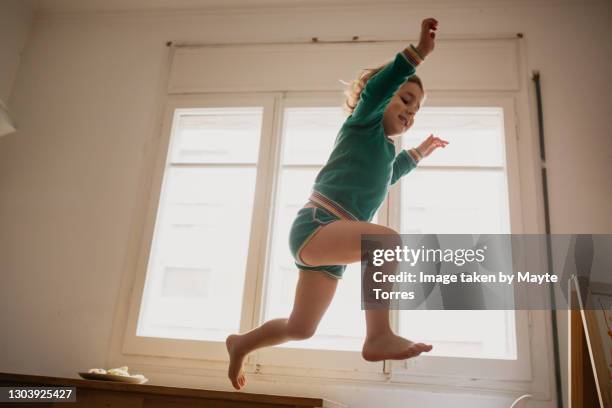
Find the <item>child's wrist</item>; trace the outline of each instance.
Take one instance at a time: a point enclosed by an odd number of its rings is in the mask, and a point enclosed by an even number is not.
[[[418,147],[415,147],[414,149],[418,156],[419,156],[419,160],[422,160],[425,156]]]
[[[421,60],[425,60],[428,54],[424,51],[420,45],[420,44],[415,47],[412,43],[410,46],[417,54],[421,59]]]
[[[418,149],[419,148],[412,148],[408,150],[407,151],[407,152],[411,157],[416,164],[417,164],[423,159],[423,155],[421,153]]]
[[[405,48],[403,52],[406,57],[410,63],[416,67],[417,66],[421,64],[424,60],[424,59],[420,53],[417,49],[417,48],[412,45],[408,46],[410,47]]]

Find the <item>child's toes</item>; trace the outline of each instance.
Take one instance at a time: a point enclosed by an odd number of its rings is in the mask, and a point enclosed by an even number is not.
[[[428,352],[432,350],[432,345],[428,345],[423,343],[419,343],[420,348],[422,352]]]
[[[410,358],[415,357],[419,355],[421,351],[418,346],[417,344],[413,344],[408,350],[407,352],[408,356],[407,358]]]

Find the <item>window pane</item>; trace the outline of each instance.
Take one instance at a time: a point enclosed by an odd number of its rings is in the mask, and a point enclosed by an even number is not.
[[[487,108],[424,107],[419,113],[410,135],[418,135],[420,139],[432,133],[450,142],[446,149],[438,149],[412,173],[401,179],[401,233],[434,234],[495,234],[510,233],[507,176],[504,157],[504,142],[503,109],[495,107]],[[400,334],[416,341],[433,343],[434,348],[428,355],[499,359],[516,359],[516,345],[514,311],[404,311],[400,313]],[[418,145],[420,141],[413,136],[404,140],[405,148]],[[453,168],[444,169],[444,166],[469,166],[469,169]],[[495,168],[477,169],[481,166],[499,167]],[[434,165],[441,167],[436,169],[426,169]],[[439,296],[439,292],[434,291],[433,296]]]
[[[504,166],[505,162],[503,109],[498,107],[423,107],[415,117],[415,123],[409,132],[403,136],[405,148],[418,146],[423,139],[432,133],[441,138],[450,142],[447,148],[438,150],[424,161],[421,166]]]
[[[417,168],[414,172],[402,178],[401,200],[402,198],[401,229],[402,233],[421,233],[458,234],[463,233],[482,234],[510,233],[510,225],[506,180],[506,176],[503,170],[476,171],[472,170],[431,170]]]
[[[417,311],[403,310],[400,314],[400,320],[401,334],[414,341],[431,343],[435,348],[427,355],[469,358],[498,359],[517,359],[515,328],[514,311],[494,310],[463,311],[459,310],[443,310]]]
[[[262,115],[263,109],[259,107],[251,107],[249,108],[216,108],[194,109],[178,109],[175,113],[175,137],[172,148],[171,161],[175,163],[256,163],[259,149],[259,138],[253,135],[259,135],[262,123]]]
[[[210,163],[219,163],[218,157],[202,155],[195,166],[183,164],[179,167],[170,162],[166,169],[147,273],[143,302],[136,335],[158,337],[221,341],[230,333],[239,331],[244,281],[254,195],[256,168],[241,146],[225,141],[228,153],[227,160],[244,159],[246,163],[206,166]],[[172,138],[186,135],[182,126],[203,138],[220,128],[230,129],[234,119],[235,108],[231,114],[218,110],[215,121],[192,122],[194,110],[177,110]],[[237,138],[258,151],[262,108],[258,108],[259,119],[250,118],[250,130],[240,123]],[[176,152],[182,141],[186,151],[202,142],[195,139],[188,141],[184,138],[178,141],[172,140]],[[190,118],[183,121],[182,112]],[[211,111],[204,112],[210,117]]]
[[[284,151],[282,163],[286,165],[291,164],[307,164],[319,166],[325,164],[331,153],[338,132],[346,118],[341,108],[319,107],[312,108],[291,108],[285,109],[283,135]]]
[[[283,158],[274,217],[274,226],[267,283],[267,292],[264,316],[266,320],[279,317],[288,317],[292,309],[298,275],[298,270],[290,253],[288,245],[289,230],[298,211],[307,201],[316,176],[327,160],[332,150],[336,136],[345,118],[343,111],[338,107],[311,107],[307,108],[286,108],[284,112],[283,143]],[[360,264],[356,263],[348,266],[343,278],[339,283],[334,299],[322,320],[314,337],[305,341],[285,343],[282,347],[360,351],[365,333],[365,325],[360,300]],[[372,221],[377,222],[378,213]]]

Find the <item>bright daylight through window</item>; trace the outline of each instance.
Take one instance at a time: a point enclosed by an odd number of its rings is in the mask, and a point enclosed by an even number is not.
[[[169,338],[223,341],[228,333],[239,331],[247,253],[253,204],[257,161],[263,112],[262,108],[208,108],[204,109],[177,109],[174,115],[171,140],[147,273],[146,282],[137,335]]]
[[[228,334],[239,331],[253,203],[263,108],[196,108],[175,110],[169,153],[166,165],[138,330],[138,336],[223,341]],[[402,140],[402,148],[413,147],[430,133],[443,136],[452,146],[425,160],[409,176],[401,178],[401,193],[391,205],[400,207],[400,225],[390,225],[403,233],[510,233],[507,178],[505,159],[503,109],[494,107],[422,107],[412,130]],[[288,248],[288,233],[296,213],[307,202],[315,177],[326,161],[333,147],[336,135],[345,118],[341,107],[297,107],[284,107],[281,130],[282,147],[273,217],[265,282],[262,321],[288,316],[291,310],[298,273]],[[430,355],[499,359],[516,359],[514,311],[399,311],[399,334],[437,345]],[[364,315],[360,305],[360,263],[348,267],[334,301],[322,321],[315,336],[305,341],[288,343],[279,347],[360,351],[365,333]],[[378,212],[372,222],[386,224]]]

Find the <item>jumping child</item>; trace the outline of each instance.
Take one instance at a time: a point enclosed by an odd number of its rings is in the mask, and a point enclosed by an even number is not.
[[[393,138],[401,135],[411,127],[424,96],[422,81],[415,75],[415,69],[433,50],[438,22],[434,18],[423,19],[418,46],[411,45],[396,55],[394,61],[375,69],[365,71],[347,90],[346,108],[350,113],[340,130],[328,162],[318,174],[308,203],[298,211],[289,236],[290,250],[300,271],[293,308],[289,318],[273,319],[244,334],[233,334],[227,337],[226,344],[230,359],[228,376],[236,390],[247,384],[242,367],[244,357],[256,349],[311,337],[332,300],[337,284],[349,263],[361,262],[361,234],[383,234],[398,237],[398,233],[391,228],[370,222],[386,196],[390,185],[415,168],[420,160],[429,155],[437,148],[446,146],[447,142],[431,135],[416,148],[404,150],[396,156]],[[362,357],[368,361],[399,360],[417,356],[432,349],[431,345],[416,343],[394,334],[390,326],[388,309],[365,310],[367,335],[362,349]]]

